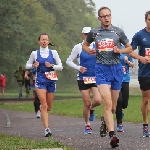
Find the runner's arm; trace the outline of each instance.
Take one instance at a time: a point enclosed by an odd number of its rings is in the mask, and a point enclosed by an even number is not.
[[[37,56],[37,52],[35,51],[33,51],[30,56],[30,57],[27,62],[26,65],[26,69],[32,69],[34,67],[32,66],[34,61],[35,61]]]
[[[74,48],[73,48],[71,53],[69,57],[67,58],[66,63],[66,64],[74,69],[78,70],[79,71],[81,66],[78,65],[73,62],[78,56],[79,55],[81,50],[82,50],[82,45],[81,44],[79,45],[80,44],[76,45],[75,44]]]
[[[56,50],[52,50],[53,57],[56,63],[57,64],[54,64],[53,68],[54,70],[58,70],[62,71],[63,68],[62,63],[57,51]]]

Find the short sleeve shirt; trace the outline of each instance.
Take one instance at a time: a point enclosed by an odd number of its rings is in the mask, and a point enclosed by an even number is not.
[[[150,33],[146,31],[146,29],[145,28],[141,30],[134,35],[132,39],[131,45],[134,50],[138,48],[139,52],[139,55],[142,56],[143,56],[149,59],[150,61]],[[150,63],[144,64],[142,64],[139,60],[139,64],[138,77],[150,77]]]
[[[89,34],[87,36],[86,40],[88,43],[92,43],[94,40],[96,44],[96,63],[105,64],[109,64],[107,65],[114,64],[119,64],[120,62],[120,54],[116,53],[114,53],[113,48],[114,46],[121,47],[121,42],[124,45],[128,43],[129,41],[125,34],[123,30],[119,28],[112,25],[111,28],[107,29],[103,29],[102,27],[95,28],[91,30]]]

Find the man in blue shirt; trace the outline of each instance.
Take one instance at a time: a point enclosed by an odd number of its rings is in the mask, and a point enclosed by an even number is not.
[[[123,124],[122,123],[122,119],[124,114],[123,113],[123,109],[127,108],[128,104],[129,94],[129,88],[130,76],[129,67],[134,67],[133,58],[131,57],[127,54],[120,54],[120,58],[122,66],[123,72],[123,77],[122,86],[120,91],[119,96],[117,103],[116,111],[117,127],[117,132],[124,132]],[[124,46],[121,47],[124,48]]]
[[[146,27],[138,32],[133,36],[131,44],[134,51],[138,46],[139,54],[139,55],[133,52],[129,55],[139,60],[138,81],[139,81],[139,83],[142,95],[142,101],[141,108],[143,120],[143,137],[150,137],[150,135],[148,125],[148,112],[149,112],[148,108],[148,104],[150,100],[150,11],[147,11],[145,15],[145,17]]]

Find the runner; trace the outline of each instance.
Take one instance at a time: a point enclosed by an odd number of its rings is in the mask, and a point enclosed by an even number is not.
[[[31,81],[30,87],[33,91],[34,100],[33,98],[33,100],[34,110],[36,114],[36,118],[40,118],[41,117],[40,106],[40,101],[35,90],[35,83],[36,69],[34,68],[30,70],[26,70],[25,75],[25,79],[31,78],[30,82]],[[28,76],[29,74],[30,76],[31,77]]]
[[[129,41],[125,34],[123,30],[119,28],[112,25],[111,22],[111,10],[107,7],[101,7],[98,11],[98,18],[101,24],[101,26],[97,28],[92,29],[88,35],[87,34],[86,42],[85,40],[82,47],[88,54],[89,52],[92,56],[96,54],[96,63],[95,68],[96,82],[99,91],[101,95],[104,102],[104,117],[111,141],[110,144],[112,148],[118,147],[119,140],[116,136],[115,132],[114,131],[114,120],[113,115],[116,110],[116,107],[117,101],[121,87],[123,76],[122,66],[120,60],[120,53],[128,53],[132,52],[132,49],[129,43]],[[96,43],[96,50],[89,48],[90,42],[91,44],[94,40]],[[124,49],[120,49],[121,45],[121,43],[126,46],[125,47]]]
[[[1,92],[4,97],[5,92],[6,82],[6,78],[4,74],[2,73],[1,72],[0,78],[0,82]]]
[[[41,104],[41,117],[45,130],[45,137],[48,137],[52,135],[49,125],[48,115],[48,111],[52,110],[51,109],[54,97],[54,93],[56,88],[56,80],[58,79],[55,70],[61,70],[63,69],[61,61],[58,54],[56,50],[52,50],[48,48],[48,43],[49,45],[50,41],[48,34],[44,33],[45,34],[41,34],[38,39],[38,42],[40,46],[40,50],[33,51],[30,56],[29,60],[28,60],[26,65],[26,69],[29,69],[36,68],[36,74],[35,85],[35,89],[40,100]]]
[[[19,98],[23,97],[22,96],[22,88],[24,84],[24,76],[25,72],[22,67],[23,66],[19,66],[19,70],[17,70],[14,74],[14,75],[17,80],[19,87]]]
[[[117,127],[117,132],[124,132],[124,128],[122,123],[122,119],[124,116],[123,110],[127,108],[128,104],[129,96],[129,88],[130,76],[130,72],[129,67],[134,67],[133,58],[131,57],[127,54],[121,54],[120,57],[121,62],[123,70],[123,77],[122,86],[120,91],[119,96],[117,103],[116,111]],[[124,46],[121,47],[124,48]]]
[[[139,60],[139,62],[138,79],[142,95],[142,101],[141,108],[143,120],[143,137],[150,137],[150,134],[148,124],[148,118],[149,110],[148,105],[150,102],[150,11],[148,11],[145,13],[145,17],[146,27],[138,32],[133,36],[131,44],[134,51],[135,50],[136,50],[138,46],[139,55],[134,52],[131,53],[131,57],[132,57]]]
[[[72,50],[71,54],[67,59],[66,64],[71,67],[79,71],[77,76],[78,76],[77,80],[79,89],[81,93],[83,100],[84,105],[83,110],[83,114],[85,122],[84,133],[85,134],[91,134],[92,132],[92,130],[89,121],[93,121],[95,118],[94,107],[99,106],[101,102],[101,97],[98,91],[98,89],[95,83],[95,74],[94,69],[96,61],[96,56],[92,56],[84,51],[82,50],[82,46],[83,42],[74,46],[74,47]],[[91,28],[92,27],[84,27],[81,34],[84,41]],[[95,48],[95,43],[91,43],[90,47],[91,49]],[[91,103],[90,92],[91,94],[92,92],[94,101],[92,102]],[[76,58],[78,62],[78,65],[77,65],[73,62]]]
[[[30,91],[30,81],[31,75],[30,70],[25,70],[25,75],[24,80],[26,92],[26,99],[29,95]]]

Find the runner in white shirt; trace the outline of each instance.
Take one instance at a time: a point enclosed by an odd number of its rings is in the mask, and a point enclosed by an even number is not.
[[[79,71],[77,80],[79,89],[82,95],[83,101],[84,103],[83,114],[85,122],[85,126],[84,131],[85,134],[91,134],[92,132],[92,130],[90,126],[89,120],[92,121],[95,119],[95,114],[93,108],[100,105],[101,101],[101,97],[98,91],[98,89],[95,83],[95,72],[94,70],[96,61],[96,57],[94,54],[93,56],[89,54],[82,50],[82,43],[78,43],[80,44],[75,45],[73,49],[72,50],[71,54],[67,59],[66,64],[71,67]],[[86,37],[89,32],[90,32],[91,28],[92,27],[84,27],[82,31],[82,37],[84,41]],[[92,102],[91,103],[90,92],[94,95],[93,96],[94,101]],[[95,44],[96,43],[92,43],[90,46],[90,48],[94,48]],[[76,58],[78,62],[78,65],[73,62]]]
[[[30,57],[26,64],[26,69],[29,69],[36,68],[35,87],[35,89],[40,100],[41,104],[41,117],[43,124],[45,128],[45,136],[48,137],[52,135],[52,134],[49,127],[48,115],[48,111],[50,111],[54,97],[54,94],[56,86],[57,75],[55,71],[55,70],[59,70],[61,71],[63,69],[61,61],[58,54],[56,50],[52,50],[48,48],[48,44],[50,43],[49,36],[45,33],[43,34],[41,34],[38,39],[38,42],[40,46],[40,50],[33,51],[30,56]]]

